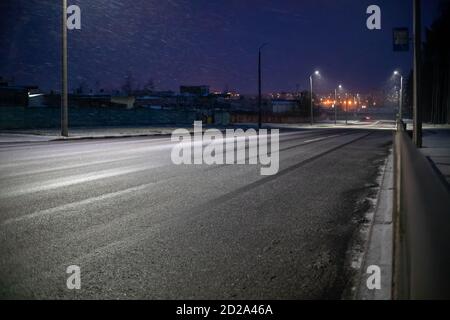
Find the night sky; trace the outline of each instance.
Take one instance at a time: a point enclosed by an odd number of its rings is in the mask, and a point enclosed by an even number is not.
[[[120,87],[126,75],[131,74],[137,83],[142,84],[153,78],[157,88],[177,90],[181,84],[206,84],[217,90],[227,88],[244,93],[255,93],[257,88],[257,49],[263,43],[270,43],[264,50],[264,92],[294,91],[297,85],[306,89],[309,75],[318,68],[323,76],[317,83],[321,90],[330,90],[340,83],[350,90],[364,92],[380,88],[398,66],[406,75],[410,69],[412,53],[392,52],[392,28],[412,25],[412,0],[207,0],[69,0],[69,4],[78,4],[82,11],[82,30],[69,31],[69,81],[72,89],[84,81],[94,88],[98,86],[108,89]],[[0,76],[15,78],[16,84],[36,84],[46,90],[59,88],[60,22],[59,0],[0,0]],[[369,31],[366,27],[366,8],[373,3],[382,8],[382,31]],[[424,0],[423,17],[425,24],[430,24],[437,12],[438,0]]]

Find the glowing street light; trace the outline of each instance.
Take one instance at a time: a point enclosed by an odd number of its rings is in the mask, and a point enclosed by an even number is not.
[[[347,101],[348,97],[348,93],[346,93],[345,96],[345,122],[347,126],[348,124],[348,99]]]
[[[402,117],[403,97],[403,75],[397,70],[393,72],[394,76],[400,76],[400,84],[399,101],[399,107],[398,120],[402,120],[403,119]]]
[[[311,95],[310,99],[311,97],[310,102],[311,102],[310,106],[311,110],[310,109],[311,115],[311,125],[315,124],[314,123],[313,106],[313,75],[320,76],[320,72],[316,70],[309,78],[310,82],[310,91]]]
[[[335,113],[335,126],[337,123],[337,90],[340,90],[343,88],[342,85],[338,85],[338,88],[336,89],[335,87],[335,101],[334,105]]]

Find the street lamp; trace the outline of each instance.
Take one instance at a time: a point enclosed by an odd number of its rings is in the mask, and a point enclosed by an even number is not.
[[[394,71],[394,76],[400,76],[400,84],[399,101],[399,111],[398,120],[400,120],[401,122],[403,113],[402,111],[403,107],[403,75],[398,71]]]
[[[261,63],[261,51],[267,44],[266,42],[259,47],[258,54],[258,128],[261,129],[262,125],[262,91],[261,84],[262,80]]]
[[[309,79],[310,81],[310,91],[311,95],[310,99],[311,117],[311,125],[315,124],[314,123],[313,106],[313,75],[319,76],[320,74],[320,72],[319,71],[315,71],[314,74],[310,75]]]
[[[348,93],[346,93],[345,96],[345,122],[347,126],[348,124]]]
[[[62,87],[61,88],[61,135],[68,138],[68,93],[67,72],[67,28],[66,24],[67,16],[67,0],[62,0],[62,28],[61,32],[62,42],[62,49],[61,60],[62,64],[61,83]]]
[[[335,102],[334,106],[335,112],[335,126],[337,123],[337,92],[338,88],[340,91],[342,89],[342,85],[339,85],[337,89],[336,87],[335,90]]]

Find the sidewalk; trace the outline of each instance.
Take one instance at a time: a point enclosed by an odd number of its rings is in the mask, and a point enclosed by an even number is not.
[[[450,129],[430,129],[424,130],[423,139],[423,148],[419,150],[432,162],[434,167],[441,173],[443,178],[447,181],[449,187],[450,185]]]
[[[107,138],[130,137],[150,136],[169,135],[177,128],[174,127],[109,127],[105,128],[71,128],[69,131],[69,137],[61,137],[59,129],[34,129],[16,130],[0,131],[0,143],[29,142],[39,142],[63,140],[71,140],[90,139]],[[186,127],[190,131],[193,127]]]
[[[135,137],[164,136],[170,136],[174,130],[181,128],[186,129],[192,133],[194,130],[193,125],[182,125],[178,126],[165,126],[129,127],[114,127],[92,128],[69,128],[69,137],[64,137],[60,135],[60,129],[34,129],[6,130],[0,131],[0,143],[35,142],[92,139],[120,138]],[[203,124],[203,130],[210,128],[216,128],[220,130],[241,128],[245,129],[251,127],[256,128],[254,124],[248,125],[244,124],[236,125],[231,124],[227,126],[219,125],[207,125]]]

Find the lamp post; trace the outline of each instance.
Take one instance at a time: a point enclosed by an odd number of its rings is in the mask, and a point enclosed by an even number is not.
[[[394,75],[396,76],[400,76],[400,83],[399,100],[399,111],[398,120],[400,120],[400,122],[403,118],[403,111],[402,113],[403,105],[403,76],[400,72],[396,71],[394,71]]]
[[[66,24],[67,14],[67,0],[62,0],[62,31],[62,52],[61,57],[62,61],[61,86],[62,84],[61,91],[61,135],[68,138],[68,96],[67,63],[67,28]]]
[[[337,90],[337,88],[335,88],[335,101],[334,108],[335,110],[334,109],[335,113],[335,125],[337,125],[337,91],[338,89],[342,89],[342,85],[339,85]]]
[[[313,106],[313,75],[315,75],[319,76],[320,74],[320,72],[319,71],[315,71],[314,74],[310,75],[309,79],[310,81],[310,91],[311,95],[310,99],[310,103],[311,125],[315,124],[314,123]]]
[[[262,125],[262,83],[261,85],[262,80],[261,61],[261,52],[262,48],[266,46],[267,44],[266,42],[259,47],[258,54],[258,128],[261,129]]]
[[[347,126],[348,124],[348,95],[346,92],[345,97],[345,122]]]

